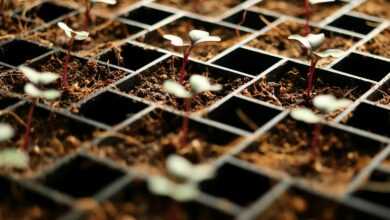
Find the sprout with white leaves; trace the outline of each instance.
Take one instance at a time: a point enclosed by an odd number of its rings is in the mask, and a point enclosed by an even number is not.
[[[4,149],[0,150],[0,167],[11,168],[15,168],[22,169],[27,167],[28,165],[29,158],[27,154],[25,152],[18,149],[12,148],[8,148],[10,149]],[[10,139],[14,136],[14,132],[13,128],[9,125],[8,124],[0,123],[0,142],[5,141]]]
[[[187,183],[176,183],[164,177],[160,176],[153,176],[148,179],[148,187],[151,192],[158,195],[165,196],[169,196],[174,199],[178,201],[188,201],[193,199],[197,197],[199,193],[198,187],[194,184],[189,182]]]
[[[19,69],[26,77],[30,82],[25,85],[24,89],[25,93],[31,97],[36,98],[40,98],[48,100],[52,100],[57,98],[59,97],[61,93],[57,90],[51,89],[46,90],[42,90],[37,87],[40,85],[45,85],[50,84],[55,82],[59,77],[57,74],[49,72],[43,72],[41,73],[33,69],[26,66],[20,66]]]
[[[11,149],[6,149],[0,150],[0,167],[12,168],[23,169],[27,167],[29,162],[29,157],[27,153],[21,150],[14,148],[9,148]]]
[[[148,187],[151,192],[157,194],[157,195],[168,196],[178,201],[188,201],[193,199],[197,197],[199,193],[198,184],[202,181],[214,177],[215,173],[215,169],[211,166],[207,164],[194,165],[186,159],[180,156],[176,155],[172,155],[168,157],[166,162],[166,166],[169,173],[175,177],[185,181],[181,183],[176,183],[172,181],[167,178],[160,176],[153,176],[148,179]]]
[[[67,47],[67,53],[65,57],[61,82],[62,85],[64,89],[67,89],[69,85],[68,82],[68,67],[73,46],[75,40],[80,41],[82,41],[88,39],[89,35],[89,33],[85,31],[76,31],[71,28],[66,24],[62,22],[58,22],[57,24],[59,28],[61,28],[69,39]]]
[[[39,72],[31,68],[24,66],[20,66],[19,69],[26,77],[30,82],[25,85],[24,89],[25,93],[33,99],[33,103],[31,104],[30,109],[28,115],[26,129],[22,149],[27,150],[30,144],[30,136],[33,114],[35,107],[37,99],[44,99],[50,101],[59,98],[61,94],[58,90],[50,89],[42,89],[38,88],[42,85],[50,84],[56,82],[59,77],[57,74],[49,72]]]
[[[310,61],[310,66],[309,71],[307,75],[307,81],[306,96],[311,98],[314,83],[316,76],[316,65],[320,58],[332,57],[336,58],[343,55],[344,51],[337,49],[328,49],[324,51],[319,52],[315,51],[322,45],[326,38],[324,33],[314,34],[309,33],[307,36],[293,35],[289,36],[288,39],[298,41],[302,47],[307,52],[307,56]]]
[[[222,89],[222,86],[219,84],[214,84],[212,85],[206,77],[199,75],[195,74],[191,76],[189,81],[191,86],[192,92],[187,91],[184,86],[172,80],[166,80],[163,85],[163,88],[169,93],[179,98],[190,98],[197,94],[204,92],[211,91],[218,91]]]
[[[329,113],[346,107],[353,103],[352,102],[352,101],[348,99],[344,98],[338,99],[332,95],[328,94],[324,95],[320,95],[316,96],[313,100],[313,105],[317,108],[324,112]]]
[[[338,99],[332,95],[328,94],[324,94],[326,95],[319,95],[313,98],[313,105],[318,109],[325,113],[330,113],[336,111],[336,110],[345,108],[351,104],[352,104],[352,101],[348,99],[344,98]],[[298,108],[291,111],[291,115],[294,119],[306,122],[307,123],[313,124],[318,123],[322,120],[322,116],[319,116],[309,109],[305,108]]]
[[[207,164],[194,165],[189,161],[183,157],[182,157],[178,155],[172,155],[168,157],[166,164],[167,169],[169,173],[177,177],[193,182],[199,182],[208,179],[212,178],[215,174],[215,169],[211,166]]]
[[[313,124],[314,126],[312,134],[311,144],[311,148],[313,152],[313,159],[319,154],[319,149],[318,145],[321,127],[321,122],[324,116],[315,114],[312,110],[305,108],[298,108],[293,110],[292,110],[290,114],[292,118],[309,124]],[[316,96],[313,100],[313,105],[320,110],[325,113],[330,113],[335,111],[339,109],[345,108],[351,104],[353,104],[351,100],[343,98],[342,99],[338,99],[332,95],[327,94],[325,95],[320,95]]]
[[[179,71],[179,80],[180,84],[184,83],[186,67],[187,66],[189,57],[193,48],[202,43],[216,42],[220,42],[221,38],[217,36],[210,36],[210,33],[206,31],[200,30],[191,30],[188,35],[190,39],[190,42],[184,42],[184,41],[181,37],[174,35],[167,34],[162,37],[170,41],[171,45],[175,46],[176,47],[182,47],[183,49],[183,61]]]
[[[84,29],[87,30],[90,24],[91,18],[91,10],[93,6],[94,3],[101,3],[109,5],[113,5],[117,4],[117,1],[115,0],[84,0],[85,4],[85,14]]]
[[[217,91],[222,89],[222,86],[219,84],[211,84],[207,78],[203,76],[195,74],[191,76],[189,81],[191,86],[191,92],[186,90],[184,86],[176,81],[170,80],[166,80],[163,85],[164,90],[178,98],[182,98],[185,99],[185,110],[186,116],[184,117],[181,132],[182,136],[181,140],[182,144],[185,144],[187,140],[187,135],[188,131],[189,121],[188,115],[190,110],[191,101],[193,97],[201,93],[209,91]]]
[[[13,137],[14,136],[14,132],[13,128],[9,125],[8,124],[0,123],[0,142],[3,141],[5,141]]]
[[[319,48],[325,40],[325,35],[324,33],[320,33],[318,34],[308,34],[307,36],[295,35],[291,35],[287,38],[289,39],[298,41],[305,50],[307,50],[309,57],[315,55],[321,58],[332,57],[337,58],[341,56],[344,52],[344,51],[337,49],[330,49],[320,52],[316,52],[315,50]]]
[[[311,110],[307,108],[299,108],[292,110],[290,114],[292,115],[290,116],[297,120],[302,121],[309,124],[315,124],[321,122],[322,118],[316,114]]]

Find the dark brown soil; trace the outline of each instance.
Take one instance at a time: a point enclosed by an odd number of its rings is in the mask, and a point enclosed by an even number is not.
[[[157,2],[163,4],[178,8],[184,10],[203,15],[212,16],[218,16],[222,14],[228,10],[236,6],[242,2],[244,1],[242,0],[157,0]]]
[[[23,200],[19,201],[5,202],[7,203],[2,204],[2,202],[0,202],[0,218],[3,219],[8,219],[31,220],[51,220],[61,216],[61,212],[57,213],[53,211],[50,207],[40,207],[39,205],[31,204],[25,205],[27,204],[21,205],[18,203],[23,202]]]
[[[307,220],[311,219],[322,220],[349,219],[354,219],[363,218],[363,216],[358,212],[341,205],[329,200],[324,199],[305,193],[300,192],[296,190],[291,190],[285,193],[272,204],[265,212],[261,214],[257,220]]]
[[[214,136],[218,136],[213,130],[205,129],[205,127],[200,128],[195,125],[190,124],[190,129],[187,140],[183,145],[181,142],[182,135],[180,130],[181,126],[182,118],[164,113],[160,111],[156,111],[149,114],[132,124],[121,132],[127,136],[120,137],[113,137],[101,142],[98,146],[92,146],[88,151],[98,157],[109,158],[122,166],[129,167],[136,170],[150,174],[165,174],[165,160],[171,154],[178,154],[190,160],[194,163],[205,163],[217,158],[227,152],[238,143],[241,139],[235,136],[218,137],[224,139],[216,141],[208,135]]]
[[[360,50],[388,58],[390,58],[390,28],[387,28],[375,37],[369,41],[359,48]]]
[[[299,125],[293,120],[288,119],[276,125],[271,131],[264,135],[256,142],[249,147],[243,152],[238,155],[239,159],[245,160],[259,167],[266,167],[285,172],[292,176],[302,178],[306,180],[308,184],[317,189],[338,194],[343,192],[352,179],[363,167],[367,165],[374,155],[374,151],[380,149],[372,149],[371,153],[367,148],[372,147],[362,143],[352,143],[353,137],[343,132],[328,128],[322,128],[319,143],[319,148],[320,152],[313,162],[313,151],[308,143],[310,143],[311,136],[309,132],[313,129],[309,127],[304,128],[301,124]]]
[[[272,72],[270,77],[266,77],[262,78],[247,88],[243,90],[242,94],[246,96],[255,98],[278,106],[282,106],[288,108],[293,108],[304,105],[304,106],[312,108],[312,106],[307,104],[305,95],[306,87],[306,72],[303,72],[294,67],[290,67],[280,73],[281,77],[272,78]],[[313,97],[320,94],[332,94],[338,98],[347,98],[351,100],[355,100],[361,96],[368,88],[366,88],[357,84],[353,84],[333,83],[328,81],[324,81],[320,75],[315,82],[313,90]],[[338,115],[341,111],[336,111],[328,115],[329,119],[333,118]]]
[[[25,19],[19,18],[12,18],[9,16],[5,16],[4,22],[0,17],[0,42],[3,41],[11,39],[36,27],[38,26],[34,22],[23,20]]]
[[[381,17],[386,19],[390,19],[390,1],[386,0],[366,0],[366,1],[355,9],[356,11],[367,14],[372,16]]]
[[[91,140],[94,135],[95,129],[93,128],[57,114],[49,112],[40,108],[35,108],[32,125],[31,143],[29,151],[30,159],[29,167],[26,169],[14,169],[0,168],[0,174],[13,175],[20,177],[28,178],[37,174],[41,171],[47,168],[57,160],[70,154],[80,148],[83,142]],[[0,143],[0,149],[3,149],[13,147],[21,148],[23,144],[23,138],[25,131],[25,124],[27,120],[27,113],[30,107],[29,105],[25,105],[18,108],[13,112],[6,114],[0,118],[0,122],[5,122],[12,125],[15,130],[16,135],[12,140]]]
[[[98,64],[94,61],[90,60],[89,61],[80,59],[72,56],[69,66],[68,78],[69,86],[68,91],[62,91],[61,99],[51,102],[44,102],[56,108],[70,108],[70,111],[77,112],[76,103],[96,91],[111,84],[124,77],[127,73],[123,71],[111,68],[104,65]],[[1,89],[9,92],[24,93],[23,88],[27,81],[27,80],[20,72],[13,70],[1,73],[0,74],[4,76],[0,78]],[[61,75],[63,72],[64,53],[57,53],[49,56],[33,64],[32,66],[39,71],[47,71],[57,73]],[[54,84],[47,87],[49,87],[61,90],[59,82]]]
[[[181,48],[171,46],[170,41],[163,38],[162,35],[167,34],[171,34],[179,36],[188,42],[189,42],[188,34],[191,30],[195,29],[199,29],[207,31],[212,35],[219,36],[222,40],[221,42],[205,43],[198,46],[192,50],[191,57],[201,60],[206,61],[212,58],[224,50],[236,44],[244,38],[245,34],[243,33],[239,36],[237,35],[235,30],[225,27],[209,23],[202,22],[197,20],[186,18],[182,18],[162,27],[155,31],[153,31],[142,37],[137,40],[154,46],[177,52],[182,53]]]
[[[84,219],[87,220],[163,220],[198,220],[231,219],[214,210],[205,207],[197,203],[179,203],[167,198],[158,197],[147,192],[146,186],[140,186],[143,182],[138,181],[133,183],[125,189],[128,192],[123,192],[111,200],[103,202],[100,204],[95,203],[92,201],[88,201],[87,208],[87,214]]]
[[[91,26],[88,31],[90,33],[90,37],[83,41],[75,41],[72,49],[77,55],[85,57],[93,57],[105,49],[117,46],[124,40],[134,34],[140,31],[141,29],[132,27],[118,21],[104,19],[100,17],[93,17],[93,21]],[[38,42],[44,45],[60,47],[66,50],[68,49],[69,38],[66,37],[63,30],[58,27],[56,23],[49,27],[39,31],[34,35],[28,38]],[[83,30],[84,26],[84,14],[80,14],[76,16],[67,17],[63,22],[69,25],[73,30]]]
[[[29,8],[36,4],[40,2],[40,0],[31,0],[27,1],[23,0],[7,0],[9,1],[4,1],[5,10],[9,12],[10,11],[12,11],[16,9],[24,9]]]
[[[178,71],[181,64],[181,59],[177,59],[172,57],[136,76],[133,80],[134,84],[128,92],[133,95],[161,104],[168,105],[181,110],[183,109],[183,100],[175,97],[164,91],[162,86],[164,81],[170,79],[179,80]],[[201,68],[193,63],[189,63],[187,70],[187,80],[190,75],[197,74],[207,76],[213,84],[218,83],[224,86],[222,90],[214,92],[206,92],[198,95],[191,100],[191,111],[197,111],[206,108],[227,95],[250,80],[248,78],[233,74],[231,75],[220,73],[214,69],[210,72],[208,68]],[[190,86],[188,82],[186,82],[187,89],[190,90]]]
[[[28,196],[23,192],[15,186],[11,186],[10,193],[9,191],[4,199],[4,194],[0,200],[0,219],[5,219],[24,220],[51,220],[56,219],[65,213],[63,209],[47,202],[48,203],[43,203],[41,198],[38,200],[37,198]],[[42,204],[39,202],[38,201],[42,201]],[[33,199],[37,199],[34,201]]]
[[[297,23],[293,21],[287,21],[283,23],[261,35],[248,43],[249,46],[270,52],[276,54],[292,58],[296,58],[306,60],[305,54],[303,52],[299,44],[299,43],[288,39],[289,36],[293,34],[303,34],[304,29],[304,25]],[[346,50],[350,48],[358,40],[349,36],[333,33],[335,32],[325,32],[326,36],[326,40],[324,42],[318,50],[319,51],[323,51],[327,49],[337,49]],[[318,66],[322,67],[332,62],[335,58],[325,58],[318,61]],[[323,30],[316,28],[312,28],[312,33],[317,33],[324,32]]]
[[[296,17],[305,18],[304,1],[300,0],[263,0],[255,6],[288,15]],[[318,22],[330,16],[345,4],[341,2],[334,2],[332,3],[325,3],[313,5],[311,7],[312,12],[310,18],[311,21]]]

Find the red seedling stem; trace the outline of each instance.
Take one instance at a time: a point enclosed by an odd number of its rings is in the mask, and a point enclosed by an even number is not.
[[[193,45],[192,45],[185,49],[184,48],[183,57],[183,61],[179,71],[179,83],[182,85],[184,85],[185,76],[186,71],[186,67],[189,61],[189,57],[193,48]]]
[[[307,82],[306,95],[307,97],[311,97],[315,79],[316,79],[316,65],[318,61],[318,59],[314,56],[312,56],[309,71],[307,74]]]
[[[305,36],[307,36],[311,31],[309,23],[311,13],[311,9],[310,5],[309,0],[304,0],[304,4],[305,18],[304,35]]]
[[[240,21],[237,25],[237,26],[236,30],[235,28],[236,36],[240,38],[241,36],[239,28],[241,26],[245,23],[247,15],[247,12],[249,11],[245,10],[244,11]]]
[[[92,2],[91,4],[90,0],[84,0],[86,1],[85,5],[86,4],[85,18],[84,25],[84,29],[86,32],[89,28],[89,27],[91,20],[91,14]]]
[[[184,146],[187,142],[188,137],[189,123],[189,114],[191,106],[191,98],[188,98],[184,100],[184,107],[185,115],[182,121],[181,136],[181,141],[180,141],[182,146]]]
[[[28,114],[27,123],[25,129],[24,139],[22,147],[22,151],[23,150],[26,152],[28,152],[30,144],[31,134],[31,129],[33,116],[36,103],[36,100],[34,100],[30,107]]]
[[[63,72],[61,80],[61,82],[63,89],[67,89],[69,87],[68,80],[68,68],[70,60],[72,47],[73,47],[74,39],[73,37],[69,40],[68,45],[67,54],[66,54],[64,62]]]
[[[312,151],[312,155],[313,159],[317,158],[320,153],[319,139],[320,135],[321,128],[321,124],[318,123],[313,126],[313,127],[311,143],[310,147]]]

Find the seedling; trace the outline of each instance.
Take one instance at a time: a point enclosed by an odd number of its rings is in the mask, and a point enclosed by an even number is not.
[[[19,150],[15,148],[10,148],[8,149],[4,149],[0,150],[0,167],[12,168],[16,168],[21,169],[26,168],[28,165],[29,158],[27,154],[23,151]],[[0,142],[9,140],[10,139],[14,136],[14,132],[13,128],[9,125],[8,124],[0,123]]]
[[[64,89],[68,89],[69,85],[68,80],[68,68],[70,60],[72,48],[73,48],[74,41],[76,40],[80,41],[85,40],[89,37],[89,33],[85,31],[75,31],[72,29],[66,24],[62,22],[58,22],[57,25],[64,31],[66,36],[69,38],[67,51],[64,62],[63,71],[61,80],[61,84],[63,88]]]
[[[315,114],[312,110],[305,108],[298,108],[291,111],[291,116],[295,119],[309,124],[313,124],[312,136],[311,141],[310,148],[312,151],[312,158],[315,159],[320,154],[319,141],[320,134],[321,130],[321,123],[323,120],[323,115]],[[338,99],[331,95],[317,95],[313,100],[313,105],[317,108],[323,113],[327,114],[346,107],[350,105],[352,101],[348,99]]]
[[[91,22],[91,11],[94,3],[102,3],[110,5],[114,5],[118,2],[115,0],[84,0],[85,4],[85,9],[86,7],[85,14],[85,19],[84,26],[84,30],[88,30],[88,28]]]
[[[309,99],[312,95],[312,92],[314,84],[314,80],[316,79],[316,66],[318,62],[321,58],[332,57],[336,58],[341,56],[345,52],[338,49],[328,49],[324,51],[320,52],[314,51],[317,50],[325,40],[325,34],[321,33],[318,34],[309,34],[306,36],[294,35],[290,35],[287,39],[298,41],[301,45],[307,55],[307,59],[310,60],[310,65],[309,70],[307,74],[307,80],[306,95]]]
[[[190,110],[191,102],[194,97],[201,93],[209,91],[217,91],[222,89],[222,86],[220,84],[216,84],[212,85],[206,77],[196,74],[191,76],[189,81],[191,86],[191,92],[187,91],[183,85],[172,80],[168,80],[164,82],[163,87],[167,92],[179,98],[183,98],[185,102],[184,103],[185,116],[183,120],[181,131],[182,137],[180,142],[184,145],[187,141],[188,130],[189,124],[189,117],[188,117]]]
[[[305,20],[304,32],[304,36],[306,36],[311,33],[310,25],[309,24],[311,13],[311,5],[324,3],[333,2],[336,0],[304,0],[304,4]]]
[[[39,99],[52,100],[57,99],[62,94],[58,91],[53,89],[43,90],[40,89],[39,86],[46,85],[55,82],[59,77],[57,74],[49,72],[42,72],[42,73],[35,71],[35,70],[25,66],[20,66],[19,69],[27,78],[30,82],[25,85],[24,90],[26,94],[32,99],[32,103],[29,110],[28,115],[26,126],[26,130],[24,135],[24,139],[22,147],[23,151],[28,151],[30,144],[30,140],[32,121],[34,111],[36,104]]]
[[[198,45],[202,43],[214,42],[218,42],[221,41],[221,38],[216,36],[211,36],[208,32],[200,30],[193,30],[189,32],[190,43],[185,43],[181,37],[173,35],[164,35],[163,37],[166,39],[170,41],[171,45],[183,48],[183,59],[179,72],[179,83],[183,86],[185,77],[186,67],[189,61],[189,57],[191,53],[192,50]]]
[[[199,193],[198,184],[204,180],[212,178],[215,174],[215,169],[208,164],[194,165],[183,157],[176,155],[172,155],[167,158],[166,166],[170,174],[182,181],[183,182],[177,183],[165,177],[159,176],[153,176],[148,179],[148,187],[151,192],[157,194],[157,195],[168,196],[178,201],[188,201],[196,198]]]

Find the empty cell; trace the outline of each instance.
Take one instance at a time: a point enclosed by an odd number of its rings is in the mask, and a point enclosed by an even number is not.
[[[213,179],[207,180],[201,183],[201,189],[205,192],[214,196],[226,199],[241,206],[248,206],[258,199],[272,188],[276,181],[269,178],[260,174],[242,168],[230,163],[227,163],[220,168],[219,167],[217,174]]]
[[[208,116],[210,119],[236,127],[245,130],[249,131],[253,131],[260,127],[267,122],[277,115],[280,111],[272,108],[266,107],[256,103],[235,97],[233,97],[214,110],[209,113]]]
[[[41,183],[48,187],[77,198],[88,197],[94,196],[97,193],[119,178],[124,175],[124,173],[99,162],[93,160],[84,156],[78,156],[71,159],[50,173],[38,180]]]
[[[131,117],[135,114],[147,107],[147,105],[117,94],[108,91],[98,95],[88,101],[81,106],[80,110],[80,114],[86,117],[108,125],[115,125]]]
[[[263,53],[257,52],[243,48],[239,48],[226,55],[214,62],[215,64],[235,70],[243,72],[254,76],[258,75],[279,61],[281,59],[276,57],[268,55]]]
[[[372,21],[357,17],[348,15],[343,15],[328,25],[332,26],[350,31],[358,33],[365,35],[369,33],[379,25],[379,23],[377,22]]]
[[[144,6],[143,6],[131,11],[126,14],[121,16],[122,17],[131,20],[150,25],[153,25],[172,15],[172,13],[152,8]]]
[[[379,81],[387,75],[390,71],[390,63],[385,61],[362,55],[354,53],[352,53],[334,65],[332,68],[341,71],[354,75],[376,81]]]
[[[72,9],[49,2],[45,2],[34,7],[27,11],[25,15],[29,18],[34,19],[38,18],[41,19],[46,22],[50,22],[51,21],[67,14],[68,14],[73,11]]]
[[[390,111],[386,109],[374,106],[366,103],[362,103],[352,112],[352,116],[348,116],[345,118],[346,124],[360,129],[368,131],[385,136],[390,137]]]
[[[49,49],[30,42],[22,40],[13,40],[9,42],[2,45],[0,45],[0,61],[10,65],[17,66],[26,62],[27,61],[42,55],[50,51],[49,50]]]
[[[225,19],[224,20],[224,21],[249,28],[256,30],[259,30],[265,27],[270,23],[271,23],[276,19],[275,17],[256,12],[246,10],[242,10],[232,15]]]
[[[17,103],[19,100],[19,99],[11,97],[6,96],[0,93],[0,110],[8,107],[12,105]]]
[[[361,186],[353,195],[354,196],[360,198],[364,200],[369,201],[381,206],[388,208],[390,208],[390,192],[388,188],[390,181],[390,173],[378,170],[375,170],[367,180]]]
[[[119,47],[114,48],[103,54],[97,59],[111,64],[129,69],[135,71],[153,61],[165,54],[160,52],[156,50],[148,49],[127,43]]]

